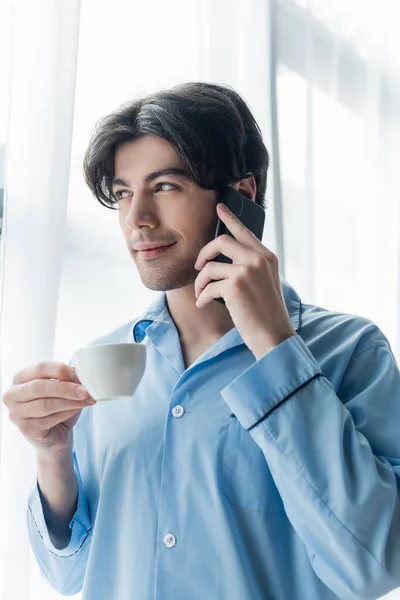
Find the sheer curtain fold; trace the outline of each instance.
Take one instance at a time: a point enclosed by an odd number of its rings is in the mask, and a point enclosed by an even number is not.
[[[228,2],[170,0],[168,7],[160,0],[150,5],[114,0],[112,13],[108,2],[38,0],[34,2],[14,0],[9,129],[7,144],[7,192],[2,251],[1,342],[1,391],[8,389],[15,371],[42,360],[54,360],[59,346],[67,363],[70,350],[93,337],[87,332],[97,330],[102,333],[138,314],[147,302],[138,285],[130,259],[122,249],[121,235],[111,221],[116,216],[97,205],[83,184],[81,169],[82,156],[96,118],[138,94],[187,80],[205,80],[231,84],[247,98],[270,146],[268,52],[269,3],[255,0],[238,0]],[[8,420],[5,408],[0,435],[2,454],[0,478],[0,597],[4,600],[50,600],[61,597],[42,580],[30,550],[25,523],[26,498],[35,472],[34,456],[30,446]],[[151,19],[153,36],[149,46],[148,29],[137,25]],[[174,33],[165,46],[165,33],[171,25]],[[173,25],[183,17],[187,26],[179,30]],[[274,226],[272,216],[268,226],[273,247]],[[78,289],[81,316],[76,312]]]
[[[285,274],[307,300],[334,310],[364,315],[377,323],[389,339],[396,356],[400,360],[400,322],[399,317],[400,295],[400,172],[397,165],[400,152],[400,118],[397,108],[400,104],[399,66],[398,57],[382,39],[380,44],[374,43],[375,25],[366,23],[363,12],[356,12],[352,3],[334,3],[327,0],[273,0],[274,34],[277,41],[277,95],[284,232]],[[398,13],[395,3],[386,3],[387,13],[380,13],[378,3],[371,2],[368,10],[376,13],[376,31],[386,27],[389,33]]]
[[[6,189],[2,244],[0,333],[1,339],[1,391],[8,389],[15,372],[41,360],[52,360],[54,344],[67,201],[77,59],[80,0],[57,1],[51,0],[37,0],[33,2],[12,2],[12,19],[9,122],[6,156]],[[33,469],[31,447],[8,420],[4,413],[1,433],[0,512],[0,597],[4,600],[30,600],[30,556],[25,523],[26,497],[32,481]]]

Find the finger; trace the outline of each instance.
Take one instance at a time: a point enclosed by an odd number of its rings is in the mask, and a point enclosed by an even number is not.
[[[254,233],[246,227],[238,217],[223,203],[219,203],[217,206],[217,212],[218,216],[224,223],[235,238],[243,244],[259,252],[260,252],[260,246],[264,247],[263,245]]]
[[[37,379],[52,379],[66,381],[72,381],[79,382],[79,380],[74,369],[68,365],[64,363],[53,361],[49,361],[47,362],[40,362],[30,366],[18,372],[13,379],[13,384],[22,384]]]
[[[85,395],[80,395],[75,391],[82,386],[77,384],[60,381],[38,379],[14,386],[7,392],[8,395],[7,404],[14,402],[27,402],[34,401],[41,398],[55,398],[73,400],[78,401],[89,397],[87,390]]]
[[[90,406],[96,403],[90,396],[87,400],[67,400],[56,398],[42,398],[28,402],[17,402],[12,405],[9,410],[9,419],[14,422],[24,419],[40,418],[69,410],[76,410]]]
[[[23,419],[20,421],[18,426],[20,431],[25,435],[31,436],[50,429],[55,426],[66,421],[83,409],[79,408],[74,410],[68,410],[57,413],[41,418]]]
[[[205,287],[212,281],[226,279],[231,276],[235,275],[239,267],[238,265],[215,262],[212,261],[207,263],[196,278],[194,286],[195,295],[197,299]]]
[[[208,261],[212,260],[220,254],[223,254],[232,260],[233,263],[240,264],[250,263],[254,255],[254,251],[241,243],[227,234],[224,234],[214,239],[201,249],[195,264],[195,267],[198,271],[202,269]]]
[[[223,298],[224,281],[217,281],[212,283],[209,283],[197,299],[196,304],[197,308],[202,308],[211,302],[214,298]]]

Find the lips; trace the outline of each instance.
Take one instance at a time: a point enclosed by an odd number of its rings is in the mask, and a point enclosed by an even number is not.
[[[159,255],[167,251],[171,247],[176,244],[175,243],[164,246],[160,246],[151,248],[152,249],[144,250],[140,250],[136,251],[137,255],[138,255],[139,259],[143,259],[145,260],[155,258]]]
[[[133,249],[137,252],[139,252],[151,250],[159,248],[163,248],[168,247],[174,244],[175,242],[171,243],[165,244],[139,244]]]

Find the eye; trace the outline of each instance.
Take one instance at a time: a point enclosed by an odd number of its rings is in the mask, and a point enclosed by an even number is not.
[[[163,191],[167,191],[178,190],[179,188],[175,185],[170,183],[164,182],[159,182],[161,183],[157,184],[155,190],[158,191],[161,187],[166,186],[168,186],[173,189],[171,190],[161,190]]]
[[[117,190],[114,194],[117,200],[120,200],[127,197],[127,196],[123,195],[125,194],[129,195],[131,193],[125,190]]]

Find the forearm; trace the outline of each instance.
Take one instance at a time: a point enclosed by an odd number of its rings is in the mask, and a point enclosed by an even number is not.
[[[294,528],[305,544],[313,568],[322,581],[340,597],[356,599],[382,596],[400,584],[400,543],[398,534],[400,519],[400,500],[398,491],[400,446],[398,440],[400,374],[388,347],[374,347],[353,357],[337,394],[300,338],[290,338],[257,363],[221,392],[230,408],[263,451],[284,504],[286,513]],[[358,429],[353,414],[358,417]]]
[[[61,549],[67,546],[70,540],[71,532],[69,528],[69,524],[77,509],[78,493],[78,488],[73,465],[72,452],[60,458],[55,459],[50,457],[37,456],[37,471],[38,487],[46,523],[50,539],[57,549]]]

